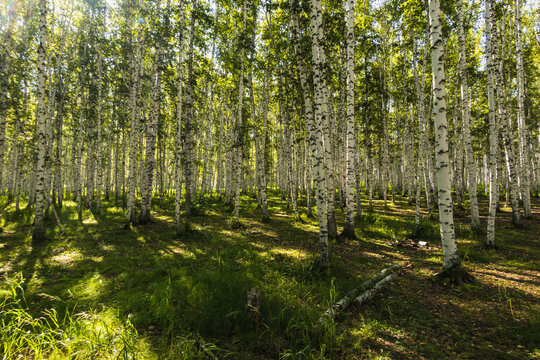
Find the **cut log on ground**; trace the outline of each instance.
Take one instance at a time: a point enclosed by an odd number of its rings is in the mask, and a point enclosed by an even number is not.
[[[381,289],[388,283],[394,279],[400,274],[398,273],[393,273],[376,283],[374,287],[366,291],[362,294],[354,299],[359,305],[361,305],[368,301]]]
[[[359,301],[358,299],[368,292],[368,290],[372,288],[381,287],[398,275],[391,273],[402,268],[399,264],[396,264],[383,270],[379,273],[371,278],[363,282],[358,288],[354,289],[336,303],[319,318],[318,323],[324,323],[331,319],[334,319],[337,314],[347,308],[352,301]],[[382,283],[384,280],[388,279],[391,275],[395,275],[393,278]],[[358,294],[362,294],[361,295],[357,297]]]

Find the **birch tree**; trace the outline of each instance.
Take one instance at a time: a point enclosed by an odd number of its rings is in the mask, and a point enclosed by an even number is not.
[[[193,66],[195,32],[196,10],[197,2],[194,1],[191,13],[190,26],[190,37],[187,58],[187,74],[186,97],[186,105],[187,105],[185,121],[184,163],[185,199],[186,218],[190,219],[191,215],[192,200],[193,180],[193,131],[194,109],[194,104],[193,95],[195,82]]]
[[[43,241],[45,237],[44,218],[44,202],[46,198],[44,181],[45,179],[45,158],[47,149],[46,118],[46,57],[47,35],[47,4],[46,0],[39,0],[39,40],[37,70],[38,83],[37,94],[37,109],[36,113],[37,117],[37,125],[36,129],[37,141],[37,153],[35,179],[36,183],[35,217],[34,222],[33,240],[38,242]]]
[[[504,150],[506,155],[506,169],[508,176],[510,191],[510,198],[512,210],[512,223],[515,225],[520,225],[521,219],[518,195],[517,173],[516,172],[513,141],[511,131],[511,118],[507,116],[506,102],[504,88],[504,70],[501,56],[497,31],[496,18],[494,8],[495,0],[487,0],[491,2],[490,20],[491,24],[490,28],[491,34],[491,48],[493,65],[492,70],[496,86],[495,91],[497,99],[497,112],[498,122],[502,129]]]
[[[319,230],[320,264],[324,267],[328,267],[330,263],[330,258],[328,240],[328,223],[325,190],[324,145],[323,141],[324,124],[328,121],[326,120],[327,112],[324,104],[325,100],[325,83],[323,65],[324,67],[324,58],[322,54],[323,50],[321,42],[323,33],[322,12],[322,5],[320,0],[311,0],[311,5],[310,24],[312,40],[312,62],[313,68],[314,98],[313,110],[314,116],[316,149],[312,149],[312,154],[314,173],[314,182],[316,193]]]
[[[140,77],[144,63],[143,40],[142,27],[139,21],[136,36],[134,54],[130,54],[130,70],[131,74],[130,95],[130,125],[131,127],[129,141],[129,156],[128,185],[128,195],[126,208],[125,227],[129,228],[131,224],[136,224],[135,202],[136,184],[137,158],[136,154],[138,145],[139,133],[139,122],[140,114],[139,112],[142,107],[141,91],[142,83]],[[141,2],[136,10],[140,10]]]
[[[161,73],[161,38],[159,32],[159,25],[157,25],[156,43],[154,47],[154,59],[152,68],[151,83],[151,92],[150,115],[146,131],[146,148],[144,172],[144,179],[141,203],[140,223],[144,224],[150,221],[151,202],[152,198],[154,174],[155,162],[156,134],[159,126],[160,110]],[[161,16],[161,1],[157,0],[155,4],[158,23]]]
[[[176,110],[176,123],[175,146],[175,164],[174,168],[175,180],[175,212],[176,234],[181,236],[183,229],[181,215],[181,211],[182,175],[181,171],[182,157],[182,139],[181,135],[182,123],[182,109],[183,99],[182,95],[183,83],[183,73],[182,68],[184,47],[183,46],[183,33],[184,11],[184,1],[180,0],[178,8],[179,13],[178,38],[178,45],[179,49],[177,69],[177,87]]]
[[[436,170],[438,190],[439,220],[443,251],[443,275],[446,271],[445,276],[451,276],[455,282],[460,283],[467,280],[468,276],[462,269],[455,236],[449,167],[448,130],[448,124],[446,116],[446,92],[444,62],[444,45],[442,39],[442,31],[440,5],[439,0],[429,0],[429,15],[432,71],[433,103],[432,113],[434,117],[435,139]]]
[[[488,90],[489,144],[490,149],[489,154],[490,171],[489,182],[489,209],[487,227],[487,234],[486,245],[491,247],[495,245],[495,221],[497,208],[499,188],[497,177],[498,135],[498,124],[495,114],[494,75],[494,63],[492,53],[491,10],[491,0],[485,0],[485,29],[486,39],[486,62],[488,82],[487,92]]]
[[[468,79],[466,66],[467,62],[466,49],[466,41],[467,35],[465,31],[464,17],[463,0],[458,0],[458,12],[459,20],[458,25],[459,47],[459,67],[460,83],[461,113],[463,125],[463,134],[465,146],[466,160],[467,170],[469,178],[469,197],[471,210],[471,230],[478,231],[480,227],[479,210],[477,196],[477,183],[476,179],[477,175],[476,163],[474,159],[474,152],[471,135],[470,114],[470,107],[469,94]]]
[[[347,11],[347,110],[346,145],[346,220],[342,235],[354,239],[356,238],[354,231],[355,201],[354,196],[354,183],[355,179],[354,166],[355,138],[354,140],[355,124],[355,117],[354,106],[355,92],[354,85],[355,81],[354,66],[354,45],[355,41],[354,32],[354,16],[355,0],[349,0]]]
[[[532,215],[530,193],[530,165],[528,131],[525,115],[525,78],[523,62],[522,20],[521,15],[521,0],[515,0],[515,25],[516,47],[517,84],[518,123],[519,143],[519,160],[521,172],[521,194],[523,201],[524,218],[530,218]]]
[[[242,30],[240,38],[240,64],[238,86],[237,120],[236,126],[237,130],[236,136],[235,163],[236,161],[235,183],[234,206],[234,213],[233,215],[235,224],[239,224],[240,197],[242,170],[242,145],[243,141],[242,136],[242,111],[243,93],[244,71],[245,43],[246,36],[245,32],[246,26],[246,15],[247,13],[246,0],[244,0],[242,10]]]

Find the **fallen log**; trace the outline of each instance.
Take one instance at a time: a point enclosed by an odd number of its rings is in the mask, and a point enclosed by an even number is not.
[[[334,319],[336,315],[340,312],[344,310],[349,306],[352,301],[358,301],[358,298],[362,297],[369,289],[377,287],[378,285],[381,287],[387,282],[392,280],[392,278],[379,285],[383,281],[391,276],[396,274],[387,275],[391,273],[396,270],[401,269],[401,267],[398,263],[383,270],[371,278],[365,281],[357,288],[351,291],[336,303],[329,309],[318,319],[318,323],[323,323],[331,319]],[[361,295],[357,297],[360,292]]]
[[[388,283],[394,279],[398,276],[398,273],[393,273],[376,283],[374,287],[368,290],[359,296],[355,298],[355,301],[360,305],[368,301],[381,289]]]

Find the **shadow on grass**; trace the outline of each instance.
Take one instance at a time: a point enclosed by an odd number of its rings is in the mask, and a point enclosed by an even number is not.
[[[67,200],[60,214],[67,235],[61,237],[52,227],[48,232],[50,240],[44,247],[29,246],[29,217],[22,217],[19,224],[5,226],[10,233],[2,234],[1,242],[10,246],[2,250],[1,260],[9,259],[9,273],[22,271],[28,279],[27,289],[29,301],[36,310],[53,307],[59,311],[76,305],[82,309],[115,307],[123,321],[129,318],[141,335],[149,338],[157,349],[163,353],[179,334],[197,333],[236,353],[238,358],[297,356],[305,349],[312,356],[341,356],[354,348],[354,356],[366,354],[365,349],[383,350],[394,356],[413,359],[421,355],[451,357],[450,353],[438,347],[435,340],[424,340],[450,320],[436,308],[446,309],[453,315],[465,316],[459,305],[449,306],[437,292],[450,296],[449,290],[431,285],[424,275],[412,273],[412,288],[405,291],[406,280],[399,281],[399,290],[390,289],[382,302],[379,297],[370,305],[361,323],[353,322],[355,327],[339,342],[335,326],[320,334],[313,331],[312,324],[328,306],[372,274],[390,264],[414,258],[418,268],[434,271],[440,268],[440,253],[435,222],[426,219],[427,239],[432,247],[428,250],[397,249],[392,242],[404,238],[414,230],[413,217],[403,209],[407,201],[397,201],[396,206],[363,215],[357,220],[359,240],[333,245],[332,271],[330,275],[312,270],[317,258],[317,225],[315,221],[296,222],[286,210],[286,202],[274,196],[268,201],[273,216],[269,224],[259,222],[261,214],[251,197],[244,197],[240,214],[245,228],[234,230],[229,222],[230,215],[217,199],[206,197],[189,220],[191,231],[181,238],[175,238],[174,197],[163,197],[163,207],[153,205],[152,223],[127,230],[122,229],[124,211],[104,201],[102,212],[97,218],[85,210],[83,222],[78,221],[76,204]],[[247,290],[253,287],[261,289],[264,294],[259,316],[254,318],[244,310]],[[480,261],[480,251],[472,248],[466,261]],[[520,334],[525,325],[510,322],[504,324],[515,327],[512,336]],[[470,288],[466,294],[472,299],[480,297],[482,291]],[[452,330],[447,342],[462,340],[458,331]],[[487,307],[482,306],[475,319],[494,312]],[[500,290],[486,285],[482,289],[490,295]],[[343,224],[343,212],[336,211],[338,224]],[[488,254],[484,262],[490,263],[499,259]],[[62,301],[38,295],[42,293],[59,297]],[[496,326],[496,320],[489,321],[486,326]],[[405,301],[400,297],[404,290],[407,294]]]

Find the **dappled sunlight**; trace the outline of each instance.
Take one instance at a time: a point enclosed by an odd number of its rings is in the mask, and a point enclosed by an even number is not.
[[[167,246],[167,251],[163,250],[159,251],[164,254],[168,252],[175,254],[180,255],[187,258],[196,258],[196,254],[193,252],[185,248],[185,246],[179,245],[171,245]]]
[[[104,242],[100,242],[99,245],[100,250],[105,251],[111,251],[115,250],[115,246],[112,244],[108,244]]]
[[[273,214],[270,223],[260,223],[258,211],[242,211],[241,228],[232,230],[229,212],[209,198],[200,210],[205,215],[191,217],[189,231],[180,237],[175,236],[174,212],[153,207],[153,223],[123,230],[124,212],[119,208],[107,208],[96,223],[90,211],[83,212],[83,222],[66,220],[66,237],[51,231],[52,238],[46,247],[34,248],[30,242],[31,226],[19,224],[12,229],[24,229],[28,232],[6,230],[0,242],[2,259],[8,260],[1,269],[12,274],[20,270],[29,277],[26,287],[29,301],[40,307],[77,308],[97,325],[85,325],[84,331],[95,332],[94,341],[106,341],[129,334],[128,325],[138,332],[130,335],[143,349],[144,358],[153,358],[155,349],[163,345],[162,336],[190,339],[188,329],[228,349],[234,349],[233,341],[248,343],[253,335],[252,320],[245,311],[246,291],[253,287],[261,289],[264,294],[259,321],[265,326],[267,337],[261,335],[254,346],[240,350],[254,359],[256,348],[269,349],[269,340],[275,346],[296,346],[314,335],[299,334],[300,329],[309,328],[330,304],[383,268],[395,263],[414,265],[363,308],[354,308],[335,321],[341,337],[333,346],[345,359],[350,354],[372,357],[417,359],[428,354],[442,354],[428,337],[444,323],[451,321],[453,338],[465,328],[464,321],[448,320],[444,310],[457,319],[463,317],[480,327],[497,322],[495,313],[501,313],[510,326],[525,328],[529,305],[538,296],[536,272],[531,269],[533,257],[520,258],[506,255],[525,251],[530,242],[506,239],[504,255],[496,251],[486,252],[471,238],[461,236],[460,241],[463,262],[478,278],[483,285],[466,287],[453,292],[430,281],[441,269],[441,252],[436,219],[424,219],[425,237],[429,248],[397,247],[398,242],[409,237],[414,229],[414,220],[409,209],[401,211],[392,206],[379,212],[365,213],[358,219],[356,233],[358,240],[332,241],[332,274],[327,275],[316,270],[318,251],[318,228],[316,220],[294,221],[292,211],[285,212],[285,201],[273,200],[278,216]],[[65,201],[61,215],[64,219],[76,213],[76,202]],[[338,210],[336,217],[341,231],[344,214]],[[105,309],[98,314],[88,310],[97,307]],[[514,236],[515,230],[509,229],[502,235]],[[254,207],[256,203],[247,203],[246,209]],[[278,356],[279,351],[263,350]]]
[[[64,251],[58,254],[51,257],[49,261],[50,264],[57,264],[68,267],[72,265],[73,263],[82,259],[83,255],[80,251],[73,249],[70,250]]]
[[[308,255],[306,252],[299,249],[290,249],[278,248],[274,248],[270,250],[267,252],[274,255],[279,255],[284,256],[294,259],[305,259]]]
[[[109,280],[105,278],[99,273],[95,271],[95,273],[86,275],[76,284],[69,289],[71,295],[75,300],[84,301],[94,301],[101,296],[103,296],[108,286]]]

